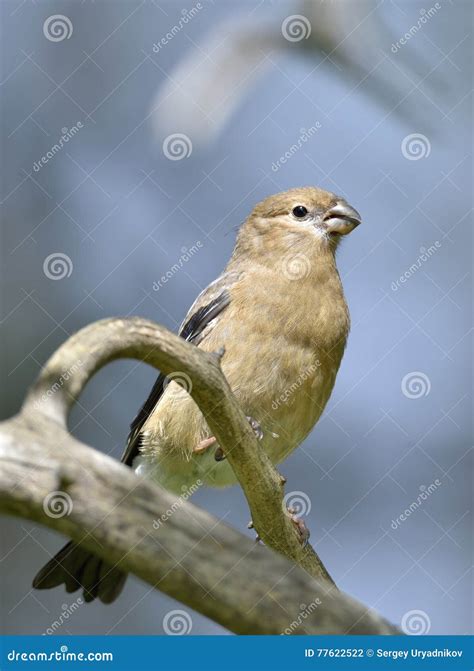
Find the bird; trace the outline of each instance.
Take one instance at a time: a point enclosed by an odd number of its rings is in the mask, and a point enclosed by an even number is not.
[[[222,274],[201,292],[189,310],[179,330],[179,336],[206,352],[224,352],[221,361],[222,371],[254,431],[260,448],[265,450],[274,464],[282,462],[307,436],[320,417],[332,392],[345,348],[350,326],[349,313],[336,263],[336,251],[343,236],[354,230],[361,222],[361,215],[341,197],[315,186],[294,188],[268,197],[256,205],[239,230],[232,255]],[[186,376],[178,371],[171,375],[159,375],[148,397],[132,423],[122,462],[134,469],[139,476],[151,478],[171,492],[179,495],[196,487],[196,483],[221,488],[237,482],[232,469],[185,384]],[[36,589],[47,589],[64,583],[68,592],[83,588],[85,602],[98,598],[106,604],[116,600],[122,589],[127,575],[118,566],[113,567],[72,540],[38,572],[32,584]],[[294,519],[297,529],[302,530],[301,520]]]

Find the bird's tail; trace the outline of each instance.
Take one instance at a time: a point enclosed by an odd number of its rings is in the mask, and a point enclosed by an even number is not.
[[[84,601],[89,602],[98,597],[103,603],[111,603],[118,597],[123,588],[127,574],[102,560],[72,541],[64,546],[36,575],[33,581],[33,587],[37,589],[49,589],[64,584],[67,592],[73,592],[83,587]]]

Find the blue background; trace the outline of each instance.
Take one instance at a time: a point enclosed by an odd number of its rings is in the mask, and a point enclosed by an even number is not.
[[[204,8],[157,54],[152,47],[179,20],[182,7],[170,2],[29,2],[2,2],[2,204],[4,301],[2,331],[3,417],[13,415],[43,362],[69,334],[100,317],[141,314],[175,329],[198,292],[221,271],[233,248],[236,228],[260,198],[293,186],[312,184],[343,194],[362,213],[364,222],[341,246],[338,262],[352,317],[352,332],[333,396],[317,428],[280,469],[288,480],[287,491],[302,491],[312,500],[306,520],[314,544],[339,586],[398,624],[411,609],[425,611],[431,633],[466,633],[472,631],[470,511],[472,500],[470,405],[471,227],[470,47],[472,40],[470,2],[447,2],[397,54],[390,45],[415,24],[428,5],[416,2],[344,3],[350,45],[363,51],[371,62],[363,75],[348,75],[337,53],[307,40],[266,51],[263,37],[260,45],[267,67],[237,99],[234,111],[209,142],[188,130],[194,151],[187,160],[169,161],[161,149],[165,135],[189,129],[163,125],[150,111],[158,93],[185,57],[195,58],[200,73],[211,36],[226,40],[228,21],[242,15],[256,35],[279,35],[282,19],[294,13],[308,13],[308,6],[290,2],[202,2]],[[1,565],[3,622],[6,633],[43,633],[78,597],[61,591],[32,592],[32,575],[64,542],[58,535],[20,520],[3,520]],[[156,376],[154,370],[125,360],[109,366],[91,382],[70,419],[73,434],[111,455],[120,456],[130,422]],[[132,578],[114,605],[81,605],[60,628],[60,634],[161,634],[164,615],[180,605]],[[249,514],[242,493],[235,487],[225,491],[199,491],[193,500],[245,533]],[[43,23],[52,14],[67,14],[74,28],[71,38],[57,43],[44,39]],[[73,268],[70,276],[54,282],[43,273],[44,258],[57,251],[69,256]],[[67,129],[80,121],[85,127],[38,173],[32,168]],[[419,132],[429,141],[429,156],[408,161],[401,149],[403,139]],[[204,247],[157,292],[152,285],[199,240]],[[403,378],[421,372],[429,380],[428,394],[412,399],[402,393]],[[442,485],[395,530],[393,521],[437,478]],[[271,166],[317,121],[322,127],[276,172]],[[226,633],[218,625],[190,612],[194,634]],[[441,245],[402,285],[391,287],[437,240]],[[389,26],[392,36],[351,17],[349,7]],[[390,105],[376,93],[377,77],[394,97]],[[199,102],[189,100],[188,114],[197,119]]]

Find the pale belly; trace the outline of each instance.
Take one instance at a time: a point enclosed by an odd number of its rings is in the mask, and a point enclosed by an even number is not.
[[[167,399],[162,399],[163,425],[168,428],[160,435],[150,435],[144,454],[136,459],[133,465],[139,475],[150,477],[167,489],[181,495],[200,486],[226,487],[237,482],[228,460],[216,462],[215,457],[216,444],[201,454],[193,454],[192,449],[209,431],[201,414],[192,400],[181,395],[167,413],[167,407],[172,403]],[[267,385],[264,390],[273,389],[272,394],[266,391],[243,403],[245,413],[257,420],[263,431],[263,437],[258,443],[259,449],[264,449],[274,464],[280,463],[304,440],[319,418],[331,394],[337,370],[336,366],[324,369],[320,366],[304,368],[302,373],[283,383]],[[168,436],[174,432],[174,446]],[[186,446],[186,449],[176,449],[176,445]]]

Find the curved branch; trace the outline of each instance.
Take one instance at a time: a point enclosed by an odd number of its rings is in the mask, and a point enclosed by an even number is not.
[[[34,520],[69,536],[112,564],[136,575],[152,586],[212,619],[237,634],[337,634],[395,634],[397,630],[373,612],[330,586],[327,582],[317,580],[282,556],[254,542],[187,501],[180,500],[146,479],[137,477],[129,468],[76,440],[51,418],[38,412],[18,416],[0,425],[0,511]]]
[[[66,426],[67,414],[90,378],[102,367],[113,360],[128,357],[142,360],[158,368],[167,375],[178,371],[189,376],[192,383],[191,395],[204,415],[209,427],[221,446],[247,498],[254,527],[265,544],[301,565],[312,576],[333,582],[327,570],[311,545],[302,545],[283,503],[284,488],[283,481],[265,452],[261,449],[220,368],[221,353],[210,354],[199,349],[159,325],[143,319],[131,318],[127,319],[108,319],[97,322],[81,330],[64,343],[48,361],[27,397],[23,411],[28,412],[33,408],[38,409]]]
[[[0,510],[36,521],[64,533],[108,561],[142,578],[146,582],[202,613],[236,633],[247,634],[303,633],[320,634],[338,633],[397,634],[398,630],[367,608],[336,590],[321,562],[311,547],[302,548],[282,504],[283,490],[280,476],[259,446],[220,369],[220,355],[207,354],[159,326],[143,319],[111,319],[92,324],[68,340],[49,360],[28,395],[20,414],[0,426]],[[68,433],[66,423],[68,412],[92,375],[108,362],[121,357],[132,357],[148,362],[166,373],[184,372],[193,380],[192,394],[223,449],[246,494],[257,531],[274,552],[255,543],[188,502],[173,496],[152,482],[137,477],[129,468],[81,443]],[[66,513],[59,515],[47,505],[52,492],[61,494]],[[308,604],[305,612],[299,604]]]

